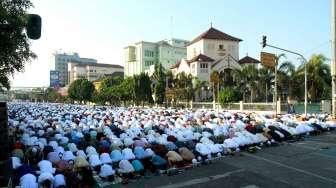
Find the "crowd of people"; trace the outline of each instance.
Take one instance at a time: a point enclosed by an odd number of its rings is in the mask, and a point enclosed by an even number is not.
[[[13,172],[13,183],[18,186],[30,188],[39,187],[51,188],[72,187],[94,187],[98,180],[113,182],[120,180],[125,184],[130,179],[141,177],[148,173],[160,173],[168,169],[181,168],[195,164],[205,164],[213,158],[221,156],[242,150],[254,151],[255,147],[271,146],[283,141],[297,139],[302,135],[318,133],[336,128],[336,122],[332,121],[330,116],[326,114],[304,116],[288,114],[275,117],[255,113],[251,113],[203,110],[198,110],[151,108],[116,108],[84,106],[65,104],[33,103],[8,103],[8,123],[13,144],[11,153]]]

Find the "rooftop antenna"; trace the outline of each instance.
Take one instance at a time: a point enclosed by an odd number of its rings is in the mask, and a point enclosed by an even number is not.
[[[212,28],[212,22],[210,22],[210,28]]]
[[[170,39],[174,38],[173,37],[173,16],[171,16],[170,19]]]

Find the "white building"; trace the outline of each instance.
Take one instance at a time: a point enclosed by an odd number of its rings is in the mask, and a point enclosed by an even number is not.
[[[54,56],[53,67],[52,69],[59,72],[59,82],[60,86],[64,86],[69,82],[68,77],[68,62],[84,63],[96,64],[97,62],[97,60],[96,59],[86,58],[81,58],[78,54],[78,53],[69,54],[67,53],[55,53]]]
[[[241,60],[239,60],[239,44],[242,40],[238,38],[231,36],[216,29],[212,27],[194,39],[190,43],[187,47],[187,58],[182,58],[181,60],[171,67],[172,73],[175,75],[179,73],[184,72],[187,74],[191,74],[196,77],[200,78],[201,80],[209,82],[211,73],[215,71],[221,72],[227,69],[241,69],[242,65],[248,63],[254,64],[259,62],[256,60],[247,56]]]
[[[171,39],[169,40],[165,40],[154,43],[150,42],[141,41],[134,44],[135,45],[128,46],[124,48],[125,54],[125,76],[132,76],[138,74],[142,72],[150,72],[150,71],[156,63],[161,63],[165,69],[168,69],[182,58],[187,57],[187,51],[186,46],[189,42],[189,41],[177,39]]]
[[[87,63],[69,62],[68,65],[68,69],[69,79],[68,84],[72,83],[75,80],[79,79],[84,78],[90,81],[94,81],[108,75],[114,75],[123,77],[124,68],[122,66],[118,65],[111,64],[91,63]]]

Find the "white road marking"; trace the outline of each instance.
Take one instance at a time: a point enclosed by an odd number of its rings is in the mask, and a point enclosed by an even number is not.
[[[309,140],[305,140],[305,142],[311,142],[319,144],[331,145],[336,146],[336,143],[324,142],[320,142],[323,140],[310,139]]]
[[[323,149],[321,148],[316,148],[308,146],[303,146],[301,143],[300,145],[290,144],[295,147],[300,147],[306,149],[310,149],[316,151],[320,151]],[[316,155],[324,157],[326,157],[334,159],[336,158],[336,156],[333,156],[320,153],[313,152],[308,154]]]
[[[254,185],[249,185],[245,186],[240,188],[260,188],[258,186]]]
[[[242,172],[245,170],[243,169],[239,169],[237,170],[236,170],[224,173],[225,174],[220,174],[212,176],[210,176],[202,178],[194,179],[187,181],[179,183],[172,184],[163,186],[158,187],[160,188],[176,188],[188,186],[194,185],[202,183],[204,183],[218,179],[222,178],[227,177],[235,173]]]
[[[287,165],[279,162],[270,160],[256,155],[253,155],[246,153],[243,155],[250,157],[261,160],[265,161],[269,163],[273,164],[290,169],[301,173],[315,177],[323,180],[331,182],[336,184],[336,180],[326,177],[310,172],[302,169],[297,168],[290,166]]]

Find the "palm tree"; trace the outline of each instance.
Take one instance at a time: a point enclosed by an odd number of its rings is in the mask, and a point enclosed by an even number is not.
[[[261,97],[263,97],[264,96],[266,104],[268,101],[268,97],[271,92],[269,92],[271,88],[272,81],[274,78],[274,74],[269,68],[263,67],[259,69],[259,81],[261,85],[262,90],[258,90]]]
[[[307,70],[307,77],[308,95],[309,99],[313,101],[317,101],[323,98],[330,98],[331,79],[330,72],[330,68],[328,64],[326,64],[327,58],[321,54],[317,54],[319,55],[313,55],[309,60],[306,66]],[[304,65],[300,65],[298,69],[297,74],[301,77],[305,76],[304,75]]]
[[[206,88],[204,87],[207,87],[207,82],[205,81],[200,80],[198,77],[194,77],[196,78],[193,78],[193,90],[197,93],[199,101],[201,98],[202,94],[202,90]]]
[[[218,71],[213,71],[210,76],[210,82],[212,83],[213,89],[213,100],[216,101],[214,100],[218,97],[216,93],[215,95],[217,89],[218,91],[219,89],[220,79],[220,75]]]
[[[281,63],[278,69],[279,73],[279,85],[282,90],[284,90],[284,89],[288,91],[288,94],[289,98],[293,98],[293,93],[294,89],[293,88],[296,71],[295,66],[292,62],[288,61],[284,61],[286,62]]]
[[[236,87],[239,91],[239,92],[243,94],[243,100],[244,102],[246,98],[245,95],[248,91],[250,94],[250,101],[252,102],[257,92],[256,92],[258,89],[258,81],[259,79],[258,70],[255,66],[251,65],[247,65],[249,66],[245,66],[240,70],[238,70],[238,69],[233,72],[233,75]]]

